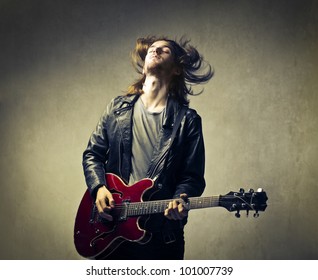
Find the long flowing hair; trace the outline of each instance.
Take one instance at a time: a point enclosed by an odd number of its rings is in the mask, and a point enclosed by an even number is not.
[[[187,95],[197,95],[203,92],[203,90],[197,93],[193,92],[192,86],[204,83],[211,79],[214,73],[210,64],[204,60],[195,47],[194,47],[189,44],[190,40],[188,40],[183,37],[178,42],[175,40],[171,40],[164,36],[159,37],[153,36],[149,36],[147,37],[137,39],[135,48],[131,54],[132,63],[136,71],[142,76],[134,83],[128,87],[127,94],[135,94],[137,93],[142,94],[143,84],[145,80],[145,76],[143,73],[144,62],[148,49],[154,42],[163,40],[168,42],[173,54],[175,63],[177,67],[180,71],[180,75],[175,75],[170,85],[170,95],[182,104],[188,104],[189,102]]]

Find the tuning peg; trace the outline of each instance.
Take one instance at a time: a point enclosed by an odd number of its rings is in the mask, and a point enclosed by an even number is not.
[[[252,188],[247,191],[250,193],[254,193],[254,188],[253,190]]]
[[[235,217],[237,218],[241,218],[239,217],[241,216],[239,212],[241,211],[237,210],[236,214],[235,212]]]
[[[259,215],[258,211],[256,211],[253,216],[254,218],[258,218],[259,216]]]
[[[240,193],[244,193],[246,191],[242,188],[240,188],[239,191]]]
[[[246,212],[246,217],[250,216],[249,215],[249,209],[247,209]]]

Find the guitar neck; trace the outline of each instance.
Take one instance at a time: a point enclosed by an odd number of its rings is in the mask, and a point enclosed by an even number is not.
[[[127,216],[137,216],[153,214],[159,213],[163,213],[168,206],[171,199],[167,200],[161,200],[155,201],[139,202],[127,203]],[[208,197],[199,197],[189,198],[186,204],[189,210],[194,209],[206,208],[219,206],[219,202],[220,196],[218,195]],[[183,203],[185,202],[180,199],[176,199]]]

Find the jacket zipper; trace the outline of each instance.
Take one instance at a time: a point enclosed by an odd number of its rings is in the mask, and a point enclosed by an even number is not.
[[[126,111],[130,110],[133,106],[131,103],[128,103],[126,107],[122,107],[118,109],[117,108],[114,112],[116,116],[117,114],[117,116]]]

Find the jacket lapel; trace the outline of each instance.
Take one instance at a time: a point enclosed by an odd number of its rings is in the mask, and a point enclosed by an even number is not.
[[[132,143],[132,120],[133,108],[135,103],[139,97],[139,95],[133,95],[127,101],[127,97],[123,101],[121,105],[114,113],[120,130],[121,138],[121,143],[120,147],[121,151],[120,151],[118,156],[122,155],[120,168],[121,172],[122,179],[128,183],[131,170],[131,165]]]

